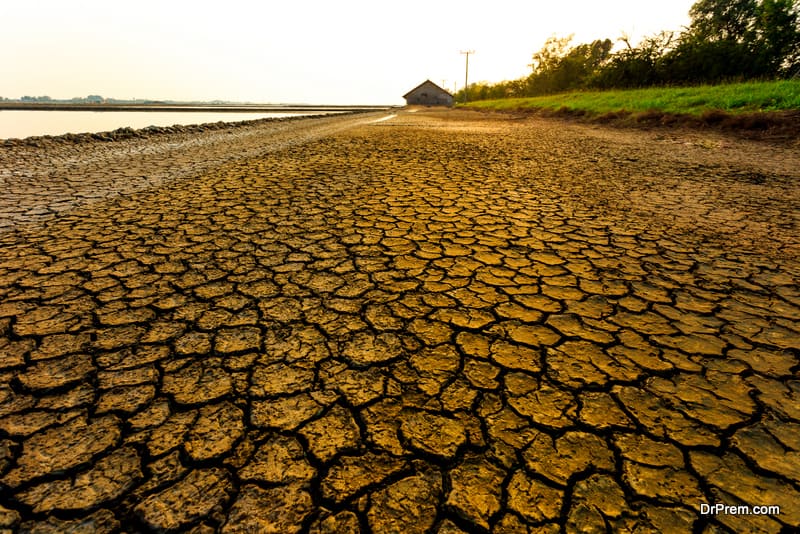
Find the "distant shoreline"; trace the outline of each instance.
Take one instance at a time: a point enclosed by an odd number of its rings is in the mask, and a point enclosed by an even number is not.
[[[0,110],[53,111],[85,111],[112,112],[116,111],[157,112],[213,112],[248,113],[259,112],[286,113],[335,111],[339,112],[354,111],[381,111],[399,106],[343,105],[282,105],[260,104],[218,105],[192,104],[108,104],[74,103],[43,103],[21,102],[0,102]]]

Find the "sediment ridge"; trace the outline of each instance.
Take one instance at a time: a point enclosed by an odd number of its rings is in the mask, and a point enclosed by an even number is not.
[[[78,143],[99,141],[104,142],[118,141],[134,138],[150,138],[154,136],[166,134],[197,133],[215,130],[246,128],[274,122],[281,122],[323,117],[329,113],[320,113],[316,115],[277,117],[237,121],[220,121],[208,123],[164,126],[152,126],[136,129],[129,127],[122,127],[114,130],[101,132],[83,132],[54,135],[31,136],[24,138],[14,138],[2,139],[0,146],[43,146],[53,144]],[[370,112],[349,110],[335,113],[341,116]],[[151,111],[159,111],[157,108]]]

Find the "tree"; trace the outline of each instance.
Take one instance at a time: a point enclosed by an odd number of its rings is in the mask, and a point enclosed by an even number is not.
[[[681,37],[678,47],[665,60],[666,69],[672,82],[715,82],[734,79],[747,79],[773,77],[789,74],[800,62],[800,29],[798,25],[798,0],[699,0],[690,10],[692,22],[689,28]]]
[[[800,0],[762,0],[761,4],[757,6],[754,24],[754,41],[759,58],[764,70],[774,74],[782,73],[788,75],[793,74],[800,66],[800,18],[797,13],[800,8]]]
[[[532,63],[528,66],[532,68],[534,73],[543,73],[556,68],[560,60],[565,56],[569,49],[569,45],[575,34],[571,34],[568,36],[560,38],[554,35],[548,38],[541,49],[532,55]]]
[[[690,9],[689,13],[691,20],[690,31],[694,37],[708,41],[730,41],[741,42],[745,40],[749,31],[751,31],[757,8],[756,0],[699,0]]]
[[[569,47],[572,36],[560,38],[555,36],[548,38],[541,50],[532,55],[532,64],[533,72],[527,79],[527,95],[533,95],[551,93],[584,87],[589,79],[608,59],[613,43],[608,39],[595,41],[589,44],[583,44],[573,47]]]
[[[664,31],[651,37],[646,38],[637,46],[632,45],[628,36],[623,34],[619,39],[626,45],[624,49],[610,56],[591,81],[590,85],[603,88],[620,87],[642,87],[661,83],[663,79],[663,59],[666,53],[672,48],[674,40],[674,33]]]

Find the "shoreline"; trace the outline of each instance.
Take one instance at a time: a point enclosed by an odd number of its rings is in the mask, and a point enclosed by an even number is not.
[[[184,133],[195,133],[232,128],[240,128],[274,122],[285,122],[333,116],[341,117],[371,112],[367,110],[355,110],[347,112],[328,112],[312,115],[277,117],[238,121],[221,121],[183,125],[161,126],[150,126],[142,128],[121,127],[114,130],[95,132],[80,132],[57,135],[43,135],[20,138],[0,138],[0,146],[18,146],[22,145],[35,146],[40,146],[44,144],[76,144],[95,141],[104,142],[110,142],[135,138],[149,138],[156,135]]]

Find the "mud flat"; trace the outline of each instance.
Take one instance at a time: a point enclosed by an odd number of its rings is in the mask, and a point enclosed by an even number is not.
[[[217,167],[228,162],[291,147],[361,123],[391,115],[385,112],[364,113],[327,116],[281,118],[239,122],[160,127],[153,126],[141,129],[122,128],[107,132],[41,136],[0,141],[0,184],[7,192],[0,200],[0,231],[28,221],[45,220],[60,212],[119,195],[154,187],[174,179],[199,175],[203,170]]]
[[[73,145],[0,147],[0,171],[5,190],[0,203],[0,528],[30,532],[541,532],[580,531],[703,532],[788,531],[800,528],[800,185],[800,154],[789,148],[694,132],[630,132],[534,118],[422,110],[379,121],[384,115],[307,119],[281,129],[243,129]],[[780,507],[765,514],[707,513],[709,505]]]

